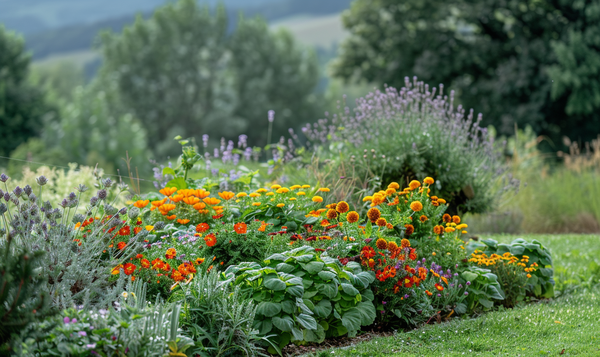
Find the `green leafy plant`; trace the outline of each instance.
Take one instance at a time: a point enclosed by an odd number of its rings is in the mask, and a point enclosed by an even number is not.
[[[239,285],[258,303],[254,325],[264,336],[273,332],[276,336],[271,338],[281,349],[291,341],[298,343],[315,342],[322,342],[326,336],[355,336],[362,326],[371,325],[375,318],[375,309],[372,301],[374,297],[368,285],[375,280],[371,272],[362,272],[359,264],[353,262],[343,267],[338,260],[323,255],[319,256],[313,247],[303,246],[286,252],[275,254],[264,260],[264,267],[257,263],[245,263],[230,267],[224,272],[224,276],[233,280],[234,284]],[[268,350],[273,353],[277,350],[272,346]]]
[[[480,242],[474,241],[470,241],[467,247],[467,252],[470,254],[477,250],[482,250],[486,255],[496,254],[501,255],[507,252],[521,259],[526,256],[530,264],[537,267],[536,271],[531,272],[531,278],[527,279],[527,290],[537,297],[549,298],[554,296],[554,288],[555,282],[553,278],[554,272],[552,264],[552,257],[550,251],[541,244],[538,240],[534,239],[530,242],[518,237],[509,244],[502,243],[498,245],[498,242],[492,239],[487,239]]]
[[[505,295],[498,281],[497,276],[487,269],[472,266],[467,268],[461,273],[461,277],[466,281],[467,289],[467,293],[466,303],[468,311],[473,311],[479,309],[480,305],[485,310],[493,308],[494,302],[504,300]]]
[[[258,335],[259,331],[253,327],[256,309],[255,302],[244,297],[239,286],[232,286],[230,280],[221,281],[219,273],[215,270],[205,274],[200,274],[194,278],[193,282],[184,289],[184,306],[182,314],[182,326],[188,332],[195,342],[195,348],[190,351],[205,356],[264,356],[263,349],[257,344],[262,341],[268,343],[267,338]]]

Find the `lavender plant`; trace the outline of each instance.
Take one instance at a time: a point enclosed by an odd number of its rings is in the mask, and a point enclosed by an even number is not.
[[[43,280],[40,290],[48,295],[53,307],[63,308],[81,304],[88,306],[95,303],[108,307],[124,289],[124,278],[111,284],[104,278],[111,268],[132,255],[148,232],[143,230],[133,238],[127,248],[115,255],[101,258],[110,238],[109,228],[119,229],[123,222],[120,218],[128,213],[124,208],[120,210],[114,207],[120,194],[126,190],[127,186],[123,184],[116,185],[112,180],[97,176],[98,190],[86,206],[81,200],[82,194],[88,190],[88,186],[80,185],[55,207],[50,201],[43,202],[37,195],[43,197],[44,187],[48,181],[43,175],[37,178],[38,189],[34,190],[29,184],[23,188],[18,186],[10,190],[7,182],[10,178],[2,173],[0,180],[5,190],[0,189],[0,193],[4,202],[0,203],[0,234],[9,237],[14,243],[9,247],[11,255],[18,256],[25,252],[44,252],[36,264],[37,278]],[[86,235],[85,244],[81,244],[79,223],[93,217],[98,223]],[[84,207],[85,214],[78,213],[80,206]],[[0,243],[3,247],[6,244],[3,239]]]
[[[392,182],[408,182],[413,179],[421,180],[427,176],[433,177],[436,182],[431,194],[449,198],[449,213],[484,212],[490,209],[499,192],[493,189],[497,180],[508,180],[501,191],[517,186],[519,182],[504,174],[500,153],[487,129],[479,126],[482,118],[481,113],[476,119],[472,110],[467,114],[461,105],[455,106],[453,90],[449,96],[443,94],[443,84],[439,88],[432,88],[415,78],[412,82],[405,78],[405,87],[398,89],[387,87],[382,91],[376,91],[358,99],[353,114],[346,105],[340,113],[306,126],[303,130],[321,163],[317,171],[328,171],[321,166],[333,166],[333,174],[321,178],[330,187],[337,186],[351,194],[369,194]]]

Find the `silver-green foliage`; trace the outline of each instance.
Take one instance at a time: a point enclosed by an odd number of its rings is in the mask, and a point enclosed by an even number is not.
[[[253,300],[243,297],[239,286],[233,287],[230,280],[221,281],[219,273],[215,270],[205,274],[198,274],[191,283],[185,288],[183,316],[182,323],[184,327],[195,341],[196,347],[192,352],[211,356],[264,356],[262,348],[257,344],[261,341],[265,341],[253,326],[253,322],[255,317],[256,307]]]

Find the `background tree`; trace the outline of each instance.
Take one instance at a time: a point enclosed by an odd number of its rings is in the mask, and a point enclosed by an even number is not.
[[[45,115],[52,116],[52,109],[46,104],[42,93],[28,83],[27,78],[30,60],[30,55],[25,52],[23,39],[12,33],[7,31],[0,24],[0,148],[0,155],[7,156],[19,145],[31,137],[39,135],[42,130],[43,119]]]
[[[227,33],[228,19],[224,8],[219,6],[214,14],[206,7],[200,8],[194,0],[182,0],[157,10],[149,20],[139,18],[121,34],[105,34],[102,38],[104,63],[101,74],[115,80],[124,104],[141,120],[148,133],[149,145],[160,160],[166,155],[176,155],[180,149],[173,139],[175,135],[194,136],[208,134],[214,139],[225,137],[232,140],[242,133],[249,135],[249,144],[266,145],[267,111],[273,109],[278,113],[275,123],[274,141],[291,126],[314,119],[317,102],[312,94],[319,78],[317,57],[297,45],[288,32],[270,33],[264,21],[241,19],[233,33]]]
[[[393,86],[402,86],[405,77],[415,75],[431,85],[445,83],[457,91],[459,101],[466,107],[484,113],[484,125],[491,124],[496,126],[501,134],[513,134],[515,126],[531,125],[537,133],[549,136],[555,144],[560,143],[561,135],[588,141],[596,135],[597,130],[589,131],[590,127],[600,127],[600,122],[591,110],[580,112],[567,110],[567,101],[588,102],[571,96],[584,93],[593,103],[595,94],[589,89],[597,86],[598,81],[592,76],[582,81],[574,80],[574,75],[567,75],[568,64],[578,69],[580,78],[588,66],[582,59],[594,62],[582,49],[575,58],[577,33],[584,37],[587,32],[586,49],[594,51],[593,36],[596,26],[593,20],[600,2],[596,0],[578,1],[554,0],[460,0],[449,2],[433,0],[399,2],[391,0],[356,0],[344,17],[344,23],[352,35],[342,45],[340,55],[333,67],[334,74],[346,79],[361,79],[381,84],[386,83]]]

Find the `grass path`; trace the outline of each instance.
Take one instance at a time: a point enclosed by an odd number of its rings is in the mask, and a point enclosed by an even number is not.
[[[379,338],[353,346],[322,351],[316,356],[460,356],[465,355],[488,356],[600,356],[600,269],[600,236],[582,235],[527,235],[525,239],[537,239],[550,249],[553,256],[557,291],[563,295],[549,301],[528,304],[511,310],[501,310],[487,313],[475,318],[456,319],[437,325],[430,325],[405,333],[399,333],[391,337]],[[492,236],[500,242],[509,242],[518,236]]]

